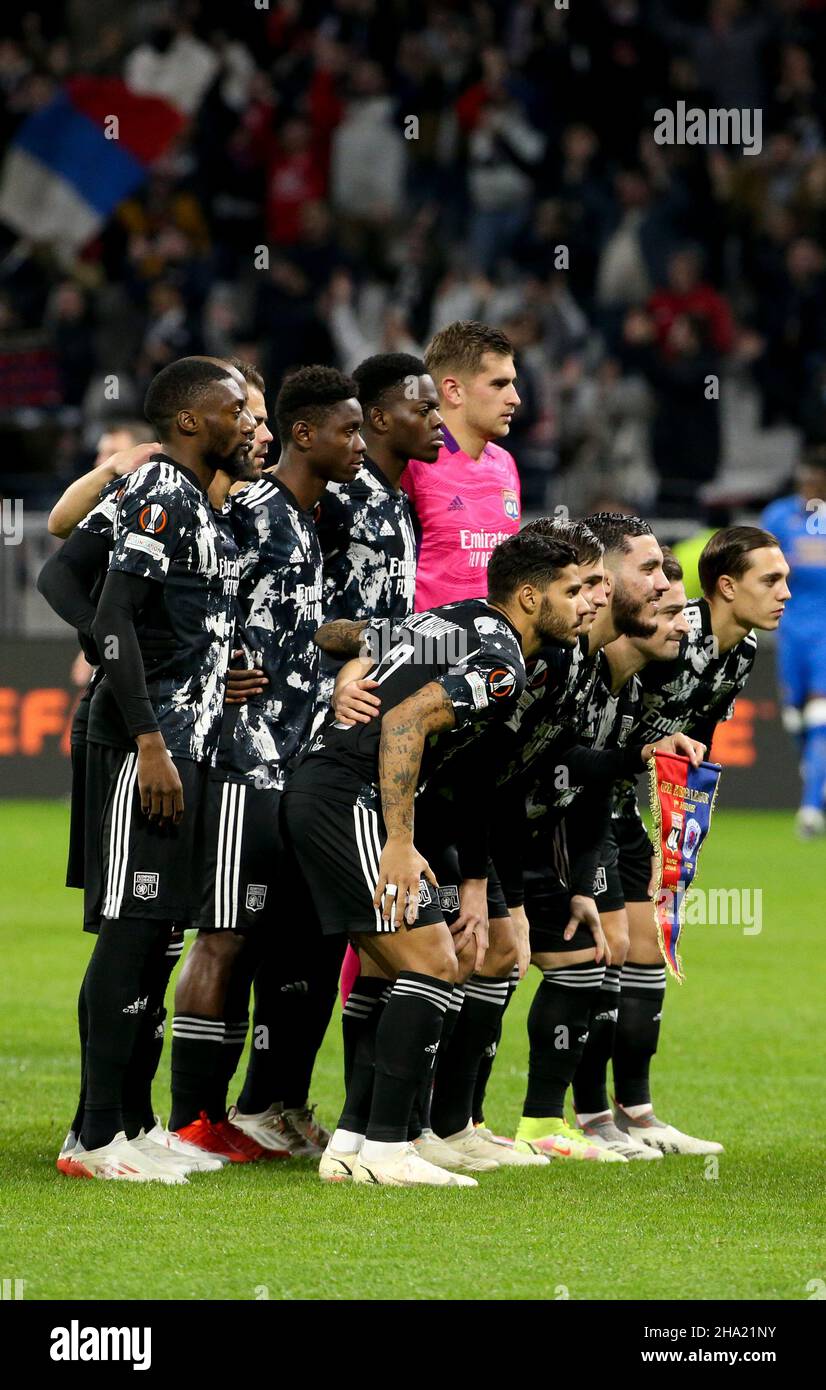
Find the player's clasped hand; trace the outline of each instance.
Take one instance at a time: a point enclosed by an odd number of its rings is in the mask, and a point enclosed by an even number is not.
[[[333,702],[337,722],[344,724],[366,723],[380,714],[381,704],[379,697],[371,693],[379,683],[369,678],[364,678],[346,683],[335,695]]]
[[[595,954],[595,962],[600,963],[604,958],[606,965],[611,964],[611,954],[602,929],[599,913],[594,900],[584,895],[572,895],[570,902],[571,916],[564,933],[564,940],[571,940],[580,924],[586,926],[593,936],[596,949]]]
[[[160,734],[138,736],[138,782],[142,812],[149,820],[177,825],[182,822],[184,811],[183,789],[180,777]]]
[[[439,886],[436,877],[426,860],[416,849],[411,840],[390,837],[385,844],[380,860],[377,886],[373,901],[373,906],[380,910],[384,921],[395,927],[398,919],[403,913],[403,923],[409,926],[414,925],[418,917],[420,880],[423,876],[435,889]]]
[[[694,768],[700,766],[706,754],[706,745],[680,732],[662,738],[654,743],[646,745],[643,751],[643,760],[648,761],[655,751],[667,754],[675,754],[687,757]]]
[[[489,935],[487,904],[487,879],[464,879],[459,888],[459,898],[460,908],[458,916],[450,927],[457,955],[473,935],[477,936],[477,959],[473,969],[481,968],[487,948]]]
[[[229,668],[227,672],[225,700],[226,704],[242,704],[252,697],[263,692],[269,682],[262,669],[257,666],[237,668]],[[233,661],[242,658],[244,654],[240,651],[233,651],[232,656]]]

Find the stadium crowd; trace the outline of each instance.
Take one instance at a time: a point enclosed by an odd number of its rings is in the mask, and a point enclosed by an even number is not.
[[[104,0],[67,0],[13,17],[0,47],[0,128],[4,141],[74,73],[123,76],[134,89],[173,98],[188,116],[182,135],[91,244],[67,261],[59,247],[4,231],[0,272],[0,402],[14,429],[0,482],[3,492],[42,503],[82,467],[107,416],[137,413],[151,376],[167,362],[193,351],[255,359],[274,390],[288,369],[309,360],[347,370],[377,351],[420,351],[441,326],[473,317],[502,325],[518,351],[522,408],[513,428],[527,508],[563,499],[578,506],[606,494],[663,514],[678,513],[719,473],[728,381],[747,381],[759,400],[759,427],[788,422],[810,441],[826,438],[824,11],[818,0],[606,0],[561,6],[549,0],[425,0],[416,6],[372,0],[273,0],[265,7],[144,0],[117,10]],[[746,158],[733,146],[660,145],[653,140],[654,113],[679,103],[757,110],[762,114],[762,146]],[[722,377],[723,402],[698,399],[697,387],[711,374]],[[102,380],[114,372],[120,383],[119,401],[106,400]],[[21,377],[18,358],[38,346],[33,374]]]

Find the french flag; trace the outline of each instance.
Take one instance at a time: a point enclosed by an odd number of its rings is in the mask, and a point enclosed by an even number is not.
[[[168,148],[185,122],[185,115],[160,97],[135,93],[121,79],[80,76],[68,80],[55,98],[24,121],[11,142],[0,181],[0,219],[29,240],[55,242],[58,248],[76,251],[83,247],[105,223],[116,206],[144,182],[150,165]]]

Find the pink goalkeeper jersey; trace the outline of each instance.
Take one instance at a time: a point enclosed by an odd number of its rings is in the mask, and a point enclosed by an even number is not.
[[[487,567],[492,550],[502,541],[519,530],[521,511],[519,475],[513,457],[499,445],[488,442],[478,462],[468,457],[448,431],[444,429],[445,442],[434,464],[411,460],[400,481],[412,501],[421,531],[416,577],[415,610],[420,611],[454,601],[487,595]]]

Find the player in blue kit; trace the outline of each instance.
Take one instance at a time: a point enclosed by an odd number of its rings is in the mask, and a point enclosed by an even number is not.
[[[826,600],[826,445],[811,450],[798,467],[795,492],[772,502],[762,514],[761,525],[776,536],[791,568],[789,583],[794,597],[778,635],[778,657],[785,727],[796,738],[801,751],[803,784],[800,809],[797,814],[797,834],[806,839],[826,832],[826,632],[823,625]]]

